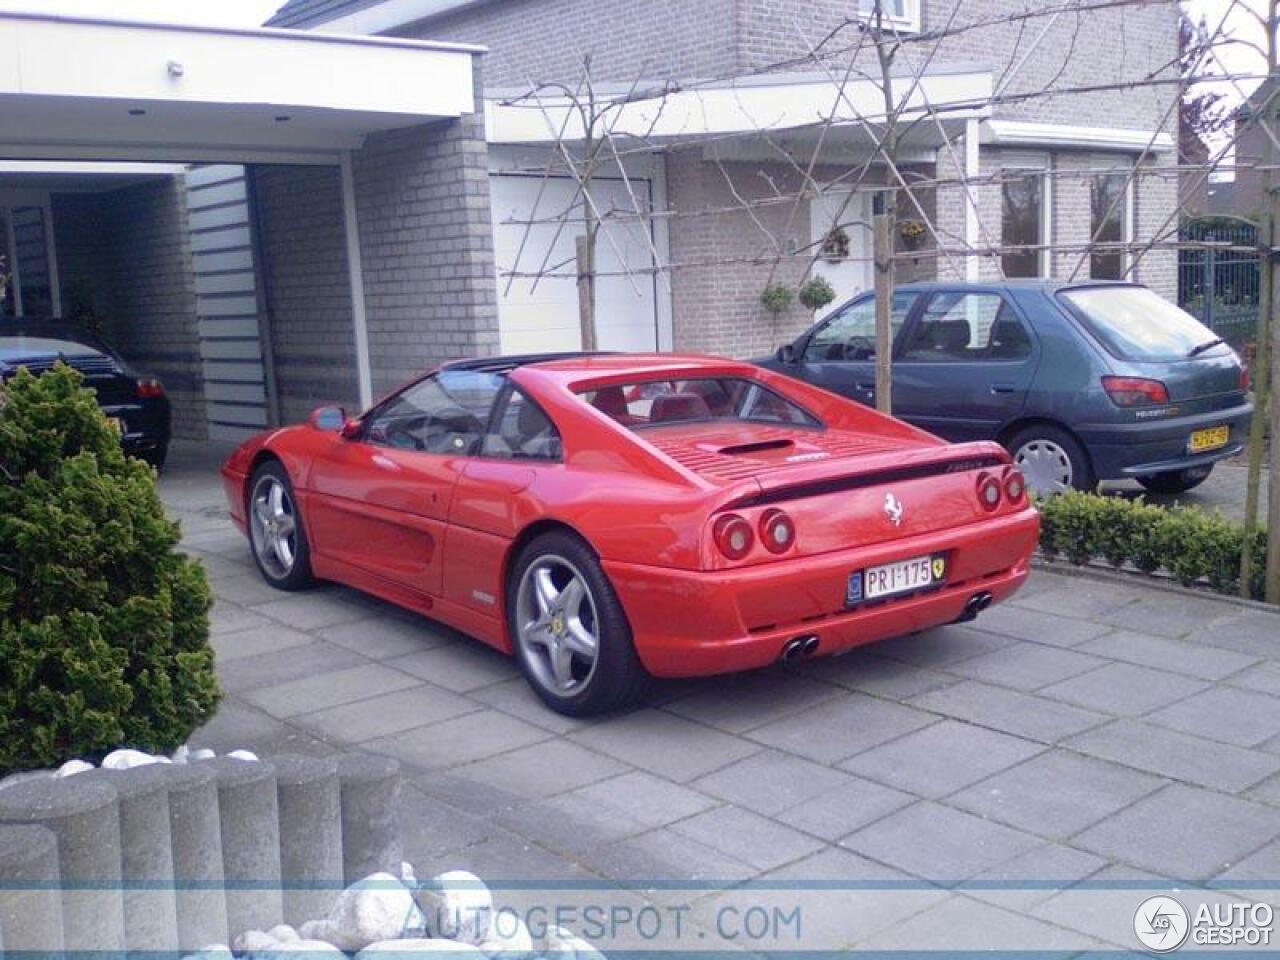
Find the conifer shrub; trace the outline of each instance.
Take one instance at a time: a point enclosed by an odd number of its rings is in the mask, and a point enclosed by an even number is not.
[[[91,757],[123,745],[156,752],[176,747],[212,715],[220,696],[209,638],[210,591],[201,565],[178,551],[179,527],[166,518],[150,466],[124,455],[118,437],[78,373],[61,363],[37,378],[23,368],[0,387],[0,772],[54,765],[76,756]]]

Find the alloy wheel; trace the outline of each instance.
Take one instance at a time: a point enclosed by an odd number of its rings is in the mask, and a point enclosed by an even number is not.
[[[597,667],[599,646],[597,610],[590,587],[581,572],[569,561],[557,555],[543,555],[534,560],[522,575],[516,595],[517,639],[530,670],[537,682],[556,697],[570,697],[582,691],[590,681]]]
[[[250,500],[253,547],[261,565],[275,579],[288,577],[297,559],[297,525],[295,509],[289,491],[280,479],[269,474],[261,477],[254,489]]]
[[[1063,493],[1071,489],[1074,473],[1070,457],[1065,449],[1053,441],[1041,438],[1031,440],[1021,446],[1014,454],[1014,462],[1024,475],[1027,487],[1034,495],[1045,496]]]

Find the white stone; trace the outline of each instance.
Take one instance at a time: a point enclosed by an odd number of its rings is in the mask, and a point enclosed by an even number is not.
[[[377,873],[363,879],[342,892],[334,903],[327,918],[315,924],[309,923],[303,926],[303,935],[317,937],[349,952],[358,951],[375,942],[403,938],[407,932],[423,928],[422,917],[413,895],[399,880],[388,873]]]
[[[154,764],[160,762],[158,757],[137,750],[125,748],[113,751],[105,756],[101,765],[102,769],[119,770],[125,770],[137,767]]]
[[[251,930],[243,933],[234,938],[232,945],[233,952],[237,954],[257,953],[274,948],[277,944],[277,939],[273,934],[259,930]]]
[[[547,947],[544,955],[550,960],[605,960],[604,955],[590,943],[567,929],[557,926],[550,926],[547,931],[546,937]]]
[[[533,956],[534,948],[532,937],[523,920],[511,913],[504,913],[495,918],[487,937],[477,945],[492,960],[525,960]]]
[[[64,778],[95,769],[93,765],[84,761],[78,759],[74,759],[66,762],[56,770],[53,776],[59,778]]]
[[[298,931],[288,924],[280,924],[267,931],[267,934],[280,942],[286,942],[295,941],[301,939]]]
[[[412,891],[419,886],[414,868],[410,862],[402,861],[400,868],[400,878],[403,884]]]
[[[326,941],[314,939],[295,939],[297,940],[276,941],[273,947],[266,951],[254,955],[265,960],[283,955],[302,953],[319,957],[333,958],[333,960],[345,960],[345,954],[334,945]]]
[[[229,947],[223,944],[215,944],[203,947],[194,954],[188,956],[183,960],[234,960],[233,954]]]
[[[414,898],[425,916],[427,928],[436,935],[471,944],[479,943],[488,935],[493,911],[492,895],[486,885],[475,875],[467,871],[454,870],[438,874],[415,890]]]
[[[250,762],[258,762],[259,758],[256,754],[248,750],[242,749],[230,751],[226,755],[227,757]]]
[[[435,938],[414,938],[381,941],[371,944],[356,954],[356,960],[377,960],[381,954],[397,953],[450,954],[456,957],[468,957],[485,958],[484,953],[474,946],[449,939]]]
[[[207,748],[197,748],[189,750],[188,761],[198,761],[214,759],[217,755],[214,750]]]

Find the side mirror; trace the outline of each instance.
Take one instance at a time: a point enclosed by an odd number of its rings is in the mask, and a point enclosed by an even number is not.
[[[322,406],[312,411],[308,421],[313,428],[326,432],[342,431],[348,422],[345,411],[341,406]]]
[[[360,433],[362,424],[359,419],[346,419],[340,429],[340,436],[344,439],[356,439]]]
[[[791,364],[796,362],[797,356],[795,348],[793,344],[785,344],[778,348],[776,353],[776,357],[779,362]]]

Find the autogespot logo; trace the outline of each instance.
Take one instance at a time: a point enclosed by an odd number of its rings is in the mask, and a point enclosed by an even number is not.
[[[1134,932],[1139,942],[1147,949],[1160,954],[1175,950],[1185,942],[1190,928],[1190,919],[1186,909],[1179,901],[1170,896],[1152,896],[1139,905],[1134,918]]]

